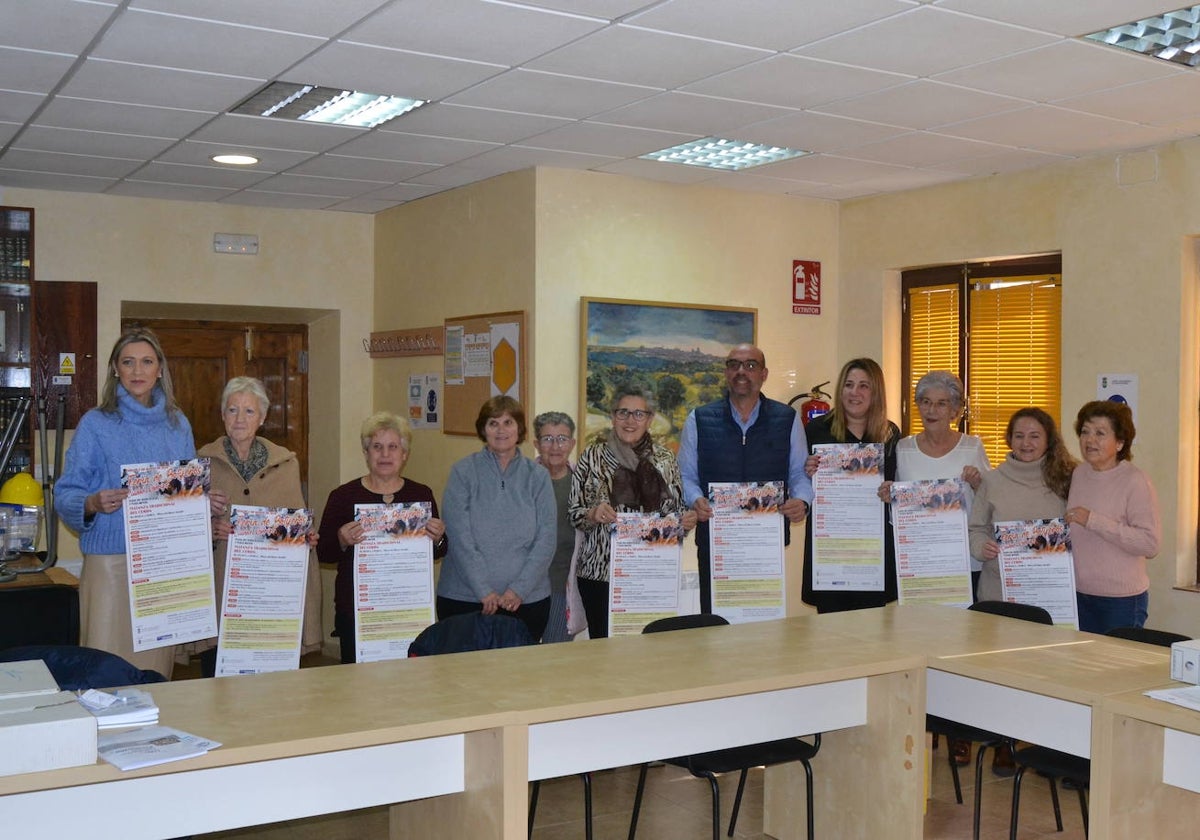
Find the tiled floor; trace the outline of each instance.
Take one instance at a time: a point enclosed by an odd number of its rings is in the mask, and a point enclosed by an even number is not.
[[[708,784],[673,766],[651,767],[637,836],[645,840],[707,840],[711,835],[711,808]],[[388,840],[387,809],[380,808],[205,836],[225,840]],[[933,752],[932,793],[924,823],[926,840],[969,840],[971,833],[974,766],[960,768],[965,804],[956,805],[950,773],[943,751]],[[1084,836],[1077,794],[1060,790],[1065,832],[1056,833],[1047,782],[1031,774],[1023,784],[1019,839],[1082,840]],[[533,840],[584,840],[582,784],[577,776],[544,781],[537,811]],[[638,768],[627,767],[595,773],[593,779],[595,840],[626,840]],[[981,838],[1007,838],[1012,780],[996,777],[985,767]],[[762,771],[752,771],[734,837],[756,840],[769,836],[762,833]],[[731,775],[722,785],[722,818],[727,823],[737,780]],[[820,773],[820,755],[814,761],[814,773]],[[832,840],[821,833],[818,819],[818,840]]]

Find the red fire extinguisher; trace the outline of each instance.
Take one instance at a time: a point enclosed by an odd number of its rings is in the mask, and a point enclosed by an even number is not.
[[[831,395],[822,391],[822,387],[829,384],[829,380],[812,387],[809,393],[800,395],[809,398],[800,404],[799,411],[803,423],[805,427],[815,418],[828,413],[831,409],[831,405],[827,400]]]

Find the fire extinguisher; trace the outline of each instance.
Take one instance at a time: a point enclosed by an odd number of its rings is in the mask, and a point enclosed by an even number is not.
[[[827,400],[831,395],[822,391],[822,387],[829,384],[829,380],[818,385],[814,385],[808,393],[799,395],[792,402],[801,397],[808,397],[800,405],[798,409],[805,428],[815,418],[828,413],[831,409],[831,405]]]

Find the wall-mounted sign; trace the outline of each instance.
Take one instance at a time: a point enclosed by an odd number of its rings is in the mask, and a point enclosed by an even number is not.
[[[793,292],[793,314],[802,314],[819,315],[821,311],[821,261],[794,260],[792,280]]]
[[[364,351],[372,358],[381,358],[415,356],[443,356],[443,327],[439,326],[402,330],[375,332],[371,333],[371,338],[363,340]]]

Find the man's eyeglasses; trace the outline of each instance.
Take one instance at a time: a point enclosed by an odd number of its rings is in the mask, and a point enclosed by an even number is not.
[[[547,446],[555,445],[564,446],[573,441],[573,437],[566,435],[546,435],[538,438],[538,440],[542,445]]]
[[[725,361],[725,370],[732,372],[742,369],[752,372],[762,368],[762,363],[756,360],[741,360],[732,358]]]
[[[622,408],[618,408],[613,412],[613,416],[620,420],[626,420],[632,418],[640,422],[652,416],[653,411],[639,409],[633,410]]]

